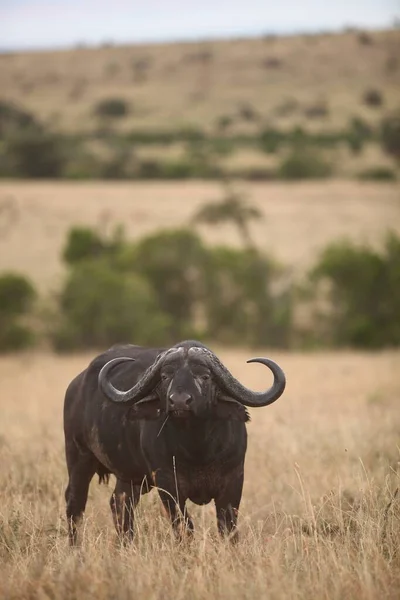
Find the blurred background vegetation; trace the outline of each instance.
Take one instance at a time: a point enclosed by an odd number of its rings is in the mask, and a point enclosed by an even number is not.
[[[249,204],[243,202],[240,229],[245,231],[242,248],[233,248],[227,245],[207,246],[192,228],[166,229],[134,241],[127,239],[120,226],[108,235],[87,227],[72,227],[65,241],[62,258],[68,268],[59,292],[40,298],[29,278],[13,273],[0,274],[0,351],[18,350],[35,344],[50,344],[57,352],[104,348],[118,342],[161,345],[173,344],[177,340],[192,338],[229,345],[290,349],[355,348],[375,349],[400,346],[400,237],[393,233],[388,233],[381,252],[345,239],[328,245],[316,259],[315,264],[301,281],[291,276],[288,268],[256,249],[251,242],[249,220],[256,217]],[[229,213],[229,198],[224,197],[217,207],[227,220],[237,223],[238,201],[236,196]],[[207,204],[194,218],[214,217]]]
[[[400,171],[400,110],[398,99],[400,64],[396,50],[400,32],[394,30],[366,32],[354,30],[338,33],[152,46],[81,48],[49,53],[5,53],[0,55],[0,175],[3,179],[112,180],[217,180],[222,196],[203,203],[184,227],[163,229],[131,240],[120,225],[110,232],[81,225],[70,228],[61,251],[66,273],[55,294],[36,291],[34,282],[17,272],[0,272],[0,351],[47,344],[59,352],[103,347],[122,341],[149,344],[166,344],[190,337],[223,344],[299,348],[344,347],[381,348],[400,345],[400,238],[389,230],[379,249],[351,239],[340,239],[323,247],[306,275],[295,276],[290,266],[263,252],[252,238],[252,224],[263,219],[263,214],[237,186],[237,181],[284,181],[344,179],[396,184]],[[216,229],[225,222],[234,225],[242,246],[207,245],[199,232],[199,224]]]
[[[394,181],[399,177],[400,138],[398,28],[370,32],[354,30],[332,33],[202,42],[120,47],[110,44],[97,48],[76,48],[60,52],[6,53],[0,55],[0,176],[75,179],[160,179],[217,178],[226,175],[252,180],[291,180],[342,177],[366,180]]]
[[[326,125],[314,131],[298,125],[283,129],[258,121],[254,133],[236,133],[228,130],[234,122],[233,116],[224,121],[215,130],[207,131],[197,127],[157,130],[120,131],[109,126],[105,129],[82,133],[65,133],[41,121],[32,113],[14,102],[0,100],[0,177],[23,178],[76,179],[176,180],[200,178],[207,179],[219,179],[226,176],[252,181],[322,179],[344,176],[362,180],[397,181],[399,174],[400,148],[400,111],[384,112],[379,120],[373,124],[361,116],[351,117],[345,126],[335,129]],[[95,108],[96,114],[108,113],[108,119],[124,118],[128,110],[122,99],[102,100]]]

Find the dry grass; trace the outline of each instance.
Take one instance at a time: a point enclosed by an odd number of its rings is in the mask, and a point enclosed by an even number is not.
[[[160,505],[155,491],[145,497],[138,512],[136,543],[122,550],[116,542],[107,502],[112,490],[92,482],[82,537],[82,548],[73,550],[67,548],[63,493],[66,483],[61,417],[64,390],[70,378],[88,363],[89,355],[62,358],[40,353],[0,359],[1,396],[0,449],[0,596],[9,600],[111,598],[182,599],[274,598],[363,599],[398,599],[400,590],[400,499],[396,491],[400,485],[399,450],[400,414],[398,409],[400,353],[359,354],[350,353],[306,355],[280,353],[274,356],[287,371],[288,387],[284,397],[269,409],[252,410],[240,524],[243,539],[235,550],[217,539],[213,507],[191,507],[198,533],[190,547],[175,545],[167,521],[160,516]],[[219,350],[220,357],[245,383],[259,388],[265,385],[263,369],[246,365],[247,352]]]
[[[0,214],[0,270],[11,269],[23,272],[32,277],[42,289],[57,286],[62,272],[60,254],[68,229],[73,225],[82,224],[98,226],[107,221],[110,225],[123,223],[129,236],[134,239],[162,227],[173,227],[187,225],[191,217],[202,203],[220,197],[221,191],[217,184],[200,182],[180,183],[136,183],[110,182],[106,183],[0,182],[0,202],[10,201],[16,210],[11,214]],[[276,258],[301,273],[314,262],[318,252],[325,244],[342,236],[374,244],[379,242],[388,228],[393,228],[400,233],[400,207],[397,185],[348,182],[281,184],[254,184],[246,186],[251,201],[260,208],[265,218],[252,226],[255,241],[263,251],[274,253]],[[236,245],[240,242],[236,230],[229,225],[215,228],[201,227],[200,231],[209,243],[226,243]]]
[[[0,88],[2,97],[18,101],[45,119],[66,130],[89,130],[94,127],[93,106],[101,99],[108,96],[125,98],[131,105],[131,115],[123,121],[122,127],[172,127],[188,123],[210,128],[221,115],[237,115],[242,105],[251,105],[262,118],[284,126],[300,123],[310,128],[343,126],[355,113],[374,121],[382,115],[382,110],[365,107],[362,102],[364,91],[372,87],[384,92],[384,112],[398,105],[399,64],[395,57],[398,53],[399,32],[395,30],[368,33],[371,44],[360,43],[360,35],[355,32],[332,35],[299,36],[203,43],[109,47],[40,53],[18,53],[0,56]],[[327,104],[330,113],[324,119],[308,119],[305,113],[310,107],[320,103]],[[143,78],[133,66],[139,62],[147,63]],[[241,122],[240,128],[252,129],[255,125]],[[283,107],[291,105],[293,109],[283,117]]]

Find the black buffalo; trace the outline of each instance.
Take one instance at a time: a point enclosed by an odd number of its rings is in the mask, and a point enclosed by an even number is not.
[[[76,523],[84,512],[91,478],[97,473],[101,481],[115,474],[116,486],[110,502],[115,525],[118,532],[129,538],[133,536],[133,512],[142,494],[156,487],[176,534],[180,537],[183,523],[189,532],[193,530],[193,523],[185,508],[187,498],[200,506],[215,500],[218,528],[221,534],[229,534],[233,541],[237,539],[237,512],[241,501],[247,440],[246,421],[250,420],[246,407],[262,407],[270,404],[280,397],[285,387],[285,376],[280,367],[268,358],[254,358],[248,361],[265,364],[272,371],[274,378],[273,386],[265,392],[253,392],[236,380],[214,353],[198,342],[186,341],[168,349],[152,349],[132,345],[116,346],[95,358],[69,385],[66,392],[64,410],[65,443],[69,482],[65,492],[70,544],[76,544]]]

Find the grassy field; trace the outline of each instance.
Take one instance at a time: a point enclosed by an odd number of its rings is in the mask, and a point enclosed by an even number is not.
[[[121,127],[169,128],[189,124],[210,128],[220,116],[239,117],[235,129],[251,130],[259,125],[259,119],[284,127],[300,124],[310,129],[343,127],[354,114],[373,121],[398,105],[399,63],[396,57],[400,33],[396,29],[362,34],[355,31],[338,34],[304,35],[184,44],[117,46],[94,48],[78,48],[55,52],[13,53],[0,56],[0,86],[2,98],[19,102],[45,120],[64,130],[81,132],[93,129],[97,125],[92,108],[101,99],[111,96],[126,99],[130,105],[130,114],[121,121]],[[366,107],[363,103],[363,93],[372,88],[383,93],[383,105],[377,108]],[[250,106],[256,115],[256,120],[240,118],[242,108]],[[327,113],[318,117],[312,109],[321,105],[326,107]]]
[[[395,494],[400,484],[399,440],[400,414],[398,409],[400,352],[384,352],[377,354],[344,352],[300,355],[281,353],[271,355],[286,369],[289,384],[283,397],[269,409],[252,409],[243,499],[240,514],[242,541],[234,550],[217,538],[213,506],[191,507],[197,532],[191,547],[175,545],[155,491],[144,498],[138,511],[136,543],[122,550],[116,542],[108,502],[112,491],[113,477],[108,488],[92,481],[80,549],[70,550],[67,545],[63,494],[66,484],[62,428],[62,403],[66,384],[92,358],[88,354],[65,358],[42,353],[3,357],[0,361],[0,462],[0,597],[9,600],[112,598],[181,599],[237,598],[370,600],[399,598],[400,586],[400,496]],[[244,363],[249,356],[246,352],[215,349],[225,363],[244,383],[258,389],[266,386],[264,370]]]
[[[220,196],[221,190],[216,184],[200,182],[178,183],[128,183],[120,182],[82,183],[22,182],[0,182],[0,262],[0,270],[13,269],[29,275],[44,290],[57,287],[62,271],[60,255],[67,231],[73,225],[105,226],[109,227],[122,223],[129,237],[136,238],[162,227],[185,226],[201,204]],[[252,184],[245,187],[251,201],[262,211],[265,218],[251,226],[255,241],[262,250],[270,253],[300,274],[312,265],[320,249],[329,242],[343,236],[373,244],[379,243],[388,227],[400,232],[400,205],[398,199],[398,185],[345,182],[327,183],[275,184]],[[209,243],[226,243],[236,245],[240,243],[236,230],[230,226],[212,228],[203,226],[199,230]]]

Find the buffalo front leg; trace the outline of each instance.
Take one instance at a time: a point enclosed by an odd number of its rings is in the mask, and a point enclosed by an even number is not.
[[[110,505],[114,523],[117,533],[124,543],[133,539],[134,535],[134,511],[140,499],[141,491],[141,487],[130,482],[125,482],[118,479],[117,480],[116,486],[110,500]]]
[[[171,481],[167,478],[157,476],[156,486],[166,514],[170,521],[175,535],[178,540],[182,541],[187,534],[190,536],[194,533],[194,525],[192,520],[186,509],[185,505],[187,498],[179,493],[175,486],[175,482]]]
[[[229,540],[233,543],[237,543],[239,540],[239,534],[237,528],[238,511],[241,500],[243,485],[243,473],[240,476],[228,481],[226,485],[219,495],[215,499],[217,521],[218,531],[222,537],[229,537]]]
[[[67,463],[69,475],[69,482],[65,492],[66,506],[66,513],[68,524],[69,543],[73,547],[77,542],[77,526],[83,515],[86,505],[90,482],[96,470],[96,460],[92,454],[88,452],[82,454],[75,445],[71,445],[67,450]]]

